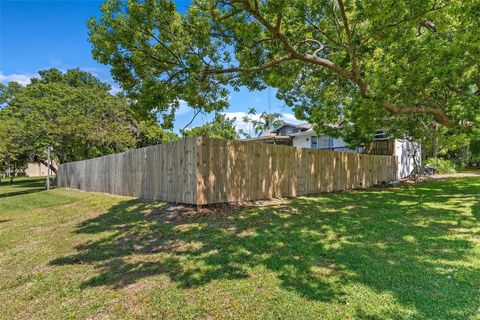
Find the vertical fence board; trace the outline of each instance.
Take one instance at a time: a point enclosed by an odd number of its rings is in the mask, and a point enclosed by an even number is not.
[[[207,138],[191,138],[181,141],[167,143],[88,160],[61,164],[58,170],[58,185],[65,187],[137,197],[146,199],[199,204],[230,202],[285,197],[295,197],[300,195],[356,188],[365,188],[397,178],[398,161],[397,157],[359,154],[297,148],[248,142],[216,140]]]

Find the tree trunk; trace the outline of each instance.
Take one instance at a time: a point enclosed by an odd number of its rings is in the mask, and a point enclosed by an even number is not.
[[[49,166],[47,162],[47,161],[41,159],[37,160],[42,164],[48,168]],[[56,174],[57,174],[57,170],[54,166],[50,164],[50,170]]]
[[[438,128],[440,126],[437,124],[435,124],[434,129],[434,136],[433,143],[432,156],[433,158],[437,158],[438,157],[439,147]]]
[[[90,147],[89,143],[85,143],[84,148],[84,159],[89,159],[89,153]]]
[[[461,149],[461,165],[465,167],[468,167],[469,148],[469,144]]]
[[[13,181],[16,175],[16,173],[17,169],[15,165],[14,164],[13,171],[10,171],[10,179],[9,184],[13,184]]]

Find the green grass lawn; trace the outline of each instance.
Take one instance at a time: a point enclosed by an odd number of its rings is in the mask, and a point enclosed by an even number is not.
[[[0,319],[34,318],[49,319],[83,318],[238,319],[480,319],[480,178],[459,178],[391,189],[350,192],[304,197],[274,206],[237,209],[228,213],[184,214],[162,210],[162,205],[128,198],[60,189],[43,191],[44,180],[20,180],[11,187],[3,181],[0,190]]]

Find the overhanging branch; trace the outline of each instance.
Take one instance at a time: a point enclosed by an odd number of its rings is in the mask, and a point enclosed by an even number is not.
[[[450,122],[445,113],[443,109],[428,107],[421,106],[415,107],[399,106],[393,103],[389,102],[384,102],[383,104],[384,108],[388,111],[393,115],[406,114],[427,114],[432,115],[435,119],[435,121],[445,126],[449,126]]]

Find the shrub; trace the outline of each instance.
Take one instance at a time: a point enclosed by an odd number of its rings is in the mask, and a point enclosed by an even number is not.
[[[456,167],[454,162],[453,161],[440,158],[431,158],[426,160],[425,164],[429,166],[433,167],[437,169],[437,173],[452,173],[456,172]]]

